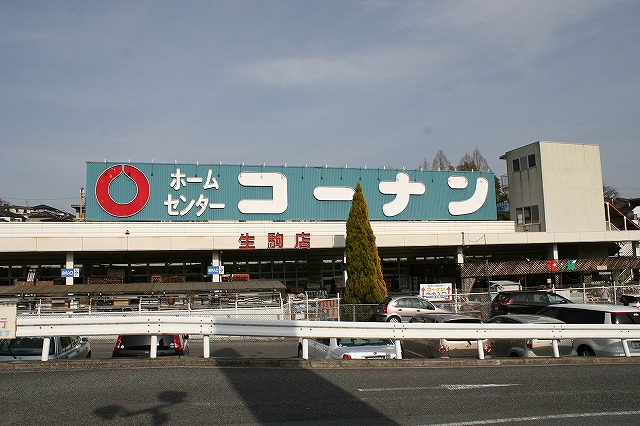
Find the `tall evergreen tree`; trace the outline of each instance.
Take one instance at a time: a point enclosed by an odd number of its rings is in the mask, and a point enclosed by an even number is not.
[[[346,226],[346,238],[345,247],[347,280],[344,295],[344,301],[349,304],[375,304],[383,302],[387,296],[387,291],[382,272],[381,263],[375,239],[369,219],[368,206],[360,183],[358,183],[352,200],[352,204]]]

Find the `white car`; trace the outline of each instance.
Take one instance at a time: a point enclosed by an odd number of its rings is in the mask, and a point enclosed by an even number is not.
[[[605,304],[580,304],[573,303],[564,305],[550,305],[542,310],[537,314],[556,318],[568,324],[635,324],[640,325],[640,310],[634,307]],[[625,356],[624,350],[621,339],[586,338],[584,339],[573,339],[578,356]],[[640,356],[640,340],[628,340],[628,347],[631,356]]]
[[[309,358],[349,359],[396,359],[396,350],[394,342],[389,339],[330,338],[324,339],[308,339]],[[303,351],[301,339],[298,345],[298,357],[302,358]]]

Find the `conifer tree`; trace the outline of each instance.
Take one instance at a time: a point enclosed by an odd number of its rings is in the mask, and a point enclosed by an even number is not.
[[[360,183],[358,183],[352,200],[352,204],[346,226],[346,238],[345,247],[347,280],[344,295],[344,302],[350,304],[375,304],[383,302],[387,296],[387,291],[382,272],[381,264],[374,235],[369,221],[368,206]]]

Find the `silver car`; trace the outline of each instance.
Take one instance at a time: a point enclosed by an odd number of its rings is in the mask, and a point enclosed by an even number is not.
[[[387,322],[409,322],[415,315],[423,313],[450,313],[450,311],[437,307],[427,299],[417,296],[404,295],[406,296],[396,296],[390,297],[384,302],[378,305],[375,313],[376,321]]]
[[[558,319],[568,324],[640,324],[640,310],[637,308],[606,304],[572,304],[562,305],[551,305],[541,310],[539,314]],[[594,339],[574,339],[577,354],[581,356],[625,356],[623,347],[620,339],[592,338]],[[640,340],[629,340],[628,345],[631,356],[640,356]]]
[[[41,360],[42,358],[44,339],[50,339],[48,358],[50,360],[56,359],[87,358],[91,358],[91,346],[88,338],[77,336],[57,336],[55,337],[24,337],[12,339],[4,339],[0,340],[0,361],[27,360]]]
[[[492,355],[498,357],[553,357],[553,351],[552,340],[519,338],[520,339],[490,339],[490,343],[492,350]],[[514,324],[564,324],[564,322],[557,319],[540,315],[518,314],[511,314],[507,315],[498,315],[491,318],[487,323]],[[558,343],[558,348],[560,356],[569,356],[576,355],[574,348],[574,343],[572,339],[560,339]]]
[[[349,338],[332,338],[328,339],[308,339],[308,345],[309,358],[351,359],[396,359],[396,350],[394,342],[389,339],[371,339]],[[302,358],[303,351],[301,339],[298,345],[298,357]]]
[[[411,344],[414,351],[427,357],[434,358],[465,357],[478,357],[478,349],[476,340],[458,340],[441,338],[439,339],[411,339],[411,341],[405,341],[406,348]],[[480,324],[483,322],[478,318],[467,315],[448,312],[448,313],[419,314],[410,320],[411,323],[461,323]],[[493,351],[487,339],[482,340],[484,353],[488,355]]]

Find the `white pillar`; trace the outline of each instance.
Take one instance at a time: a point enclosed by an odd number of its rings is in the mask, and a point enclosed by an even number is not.
[[[66,261],[65,268],[72,269],[74,268],[74,253],[72,252],[67,252],[66,255]],[[70,277],[66,277],[65,280],[65,284],[68,285],[73,285],[74,281],[74,277],[72,276]]]
[[[478,339],[476,342],[477,342],[477,349],[478,359],[482,360],[485,359],[485,354],[483,344],[483,340]]]
[[[214,266],[220,266],[220,252],[218,251],[212,251],[212,258],[211,265]],[[221,280],[220,274],[216,275],[217,274],[213,274],[212,277],[212,282],[220,282]]]
[[[348,275],[347,277],[346,262],[347,262],[346,253],[345,253],[343,257],[343,272],[344,282],[346,286]]]
[[[51,338],[47,337],[43,337],[43,346],[41,356],[41,361],[48,361],[48,358],[50,350]]]
[[[206,359],[210,358],[210,336],[208,335],[204,335],[203,338],[203,357]]]
[[[402,359],[402,350],[401,341],[396,339],[397,340],[394,340],[395,351],[396,355],[396,359]]]
[[[150,358],[157,358],[158,335],[151,335],[150,342]]]

